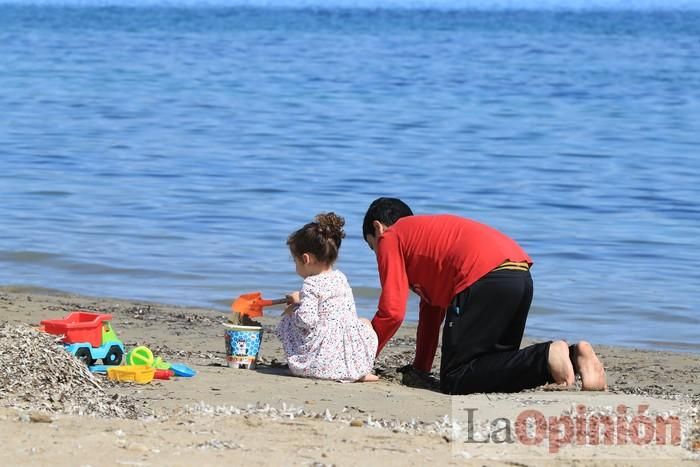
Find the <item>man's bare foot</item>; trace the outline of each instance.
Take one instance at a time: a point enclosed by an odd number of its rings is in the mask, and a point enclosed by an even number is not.
[[[575,380],[575,376],[573,366],[569,356],[569,349],[567,343],[563,341],[556,341],[551,343],[549,349],[548,362],[550,373],[555,384],[559,384],[572,385]]]
[[[359,382],[373,382],[378,381],[379,377],[376,375],[370,373],[366,375],[365,375],[356,381]]]
[[[598,391],[607,390],[606,377],[604,368],[589,342],[581,341],[574,346],[572,359],[577,371],[581,376],[583,390]]]

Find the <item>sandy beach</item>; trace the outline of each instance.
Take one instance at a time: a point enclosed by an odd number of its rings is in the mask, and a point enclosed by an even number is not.
[[[27,402],[19,404],[8,388],[0,388],[0,430],[3,440],[0,462],[4,465],[212,465],[234,464],[263,465],[444,465],[568,465],[574,463],[601,465],[656,465],[665,461],[678,465],[696,465],[700,456],[700,428],[697,409],[700,404],[699,355],[598,346],[608,374],[609,391],[596,393],[547,387],[515,394],[453,396],[402,386],[396,368],[412,361],[414,326],[405,324],[375,364],[381,377],[378,383],[346,384],[297,378],[287,375],[279,340],[274,336],[275,316],[262,318],[265,332],[257,370],[232,369],[226,366],[222,324],[228,316],[215,310],[188,308],[142,302],[77,296],[52,291],[8,286],[0,288],[0,323],[37,326],[42,319],[61,317],[76,309],[113,313],[113,327],[128,348],[144,344],[166,360],[186,363],[198,372],[194,378],[179,378],[142,385],[112,383],[97,375],[110,400],[131,405],[135,412],[127,418],[68,414]],[[598,445],[568,429],[596,417],[601,418],[614,416],[617,428],[622,422],[628,431]],[[529,429],[517,433],[516,420],[529,418],[532,422]],[[649,421],[655,432],[631,430]],[[548,425],[539,428],[538,416]],[[680,430],[674,439],[673,426]]]

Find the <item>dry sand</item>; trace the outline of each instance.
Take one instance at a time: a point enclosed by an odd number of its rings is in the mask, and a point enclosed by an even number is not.
[[[166,360],[185,362],[198,371],[197,376],[141,385],[103,383],[109,396],[135,403],[140,415],[133,419],[73,415],[24,406],[20,409],[9,402],[5,389],[0,386],[0,434],[3,440],[0,465],[217,465],[246,463],[250,465],[424,465],[429,463],[456,465],[660,465],[697,465],[700,458],[700,427],[697,414],[700,403],[700,382],[697,378],[700,355],[606,347],[598,348],[609,375],[609,392],[591,393],[547,387],[515,394],[452,396],[402,386],[394,369],[411,361],[415,326],[404,325],[376,363],[382,377],[378,383],[348,384],[288,377],[280,345],[273,333],[275,318],[262,318],[266,330],[257,371],[226,368],[222,324],[228,317],[217,311],[130,301],[84,297],[20,287],[4,287],[0,289],[0,321],[37,325],[41,319],[60,317],[75,309],[113,313],[113,326],[127,347],[146,345]],[[566,432],[565,419],[583,405],[587,414],[614,415],[621,404],[629,408],[614,420],[632,423],[641,405],[652,418],[678,416],[682,439],[676,444],[668,436],[667,443],[620,441],[608,446],[579,442],[547,443]],[[557,418],[547,424],[542,442],[527,446],[511,431],[513,442],[503,443],[504,429],[486,443],[466,443],[467,414],[473,414],[473,441],[488,434],[492,421],[501,418],[499,429],[528,410]],[[538,441],[536,428],[532,427],[522,437]]]

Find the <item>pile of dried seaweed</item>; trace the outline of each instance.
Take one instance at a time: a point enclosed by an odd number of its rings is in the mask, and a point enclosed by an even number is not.
[[[86,366],[63,349],[54,336],[39,331],[26,325],[0,322],[0,406],[20,408],[26,410],[33,410],[125,418],[134,418],[137,414],[135,406],[126,400],[113,397],[106,393],[100,381],[88,370]]]

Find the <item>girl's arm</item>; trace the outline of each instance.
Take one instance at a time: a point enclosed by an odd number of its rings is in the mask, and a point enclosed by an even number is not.
[[[299,305],[300,301],[299,292],[295,291],[290,293],[291,294],[286,295],[287,301],[287,305],[282,315],[283,316],[291,315],[295,312]]]
[[[318,293],[311,284],[310,284],[305,281],[300,292],[300,302],[298,307],[294,313],[294,322],[299,328],[306,329],[311,329],[316,326],[319,318],[319,298]]]

